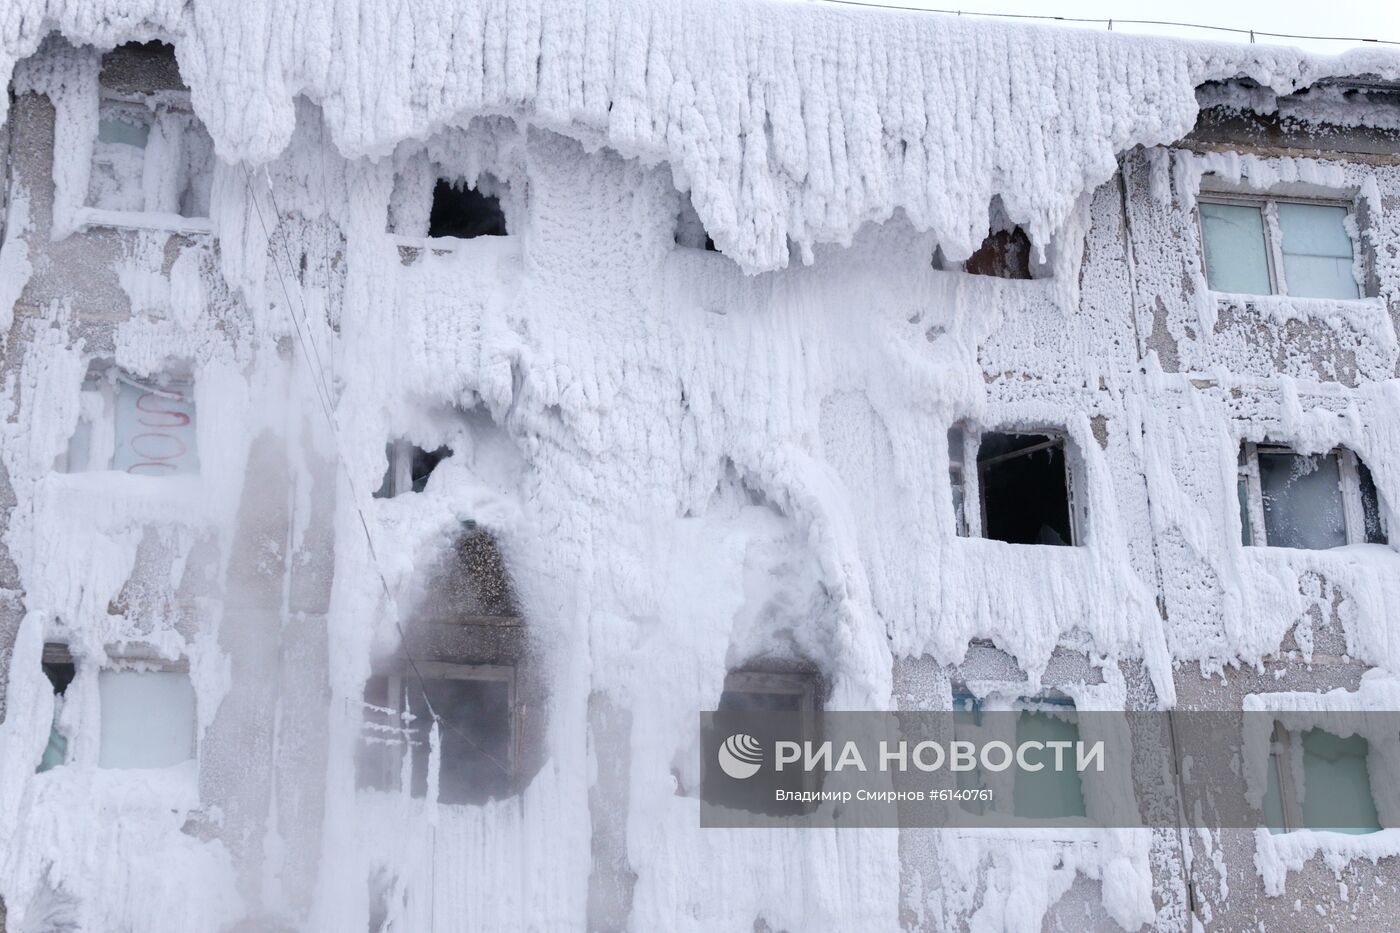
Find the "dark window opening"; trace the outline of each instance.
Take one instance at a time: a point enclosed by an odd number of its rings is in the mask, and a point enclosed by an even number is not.
[[[1013,279],[1030,279],[1031,242],[1022,228],[1018,226],[1010,230],[1001,230],[991,233],[964,264],[964,270],[971,274]]]
[[[977,457],[981,496],[983,537],[1018,544],[1069,545],[1075,544],[1071,517],[1070,496],[1064,439],[1040,434],[1011,434],[987,433],[982,435]]]
[[[676,220],[674,242],[679,246],[713,252],[718,252],[717,247],[705,228],[690,199],[685,198]]]
[[[734,722],[753,735],[762,747],[771,748],[777,739],[793,739],[798,732],[802,741],[816,741],[821,731],[819,720],[821,702],[818,676],[808,673],[779,673],[741,671],[729,673],[716,710],[717,715],[732,714],[745,717]],[[702,798],[713,803],[764,815],[783,816],[809,812],[814,804],[791,799],[775,800],[773,790],[764,780],[737,782],[708,767],[702,774]],[[821,777],[815,771],[802,775],[808,789],[819,788]],[[722,734],[730,731],[722,718],[714,723]],[[775,714],[753,718],[745,714]]]
[[[65,763],[68,743],[67,737],[59,730],[58,722],[63,706],[66,690],[75,678],[76,669],[66,646],[59,644],[44,645],[41,664],[43,672],[51,684],[54,694],[54,713],[48,740],[35,773],[42,773]]]
[[[483,236],[504,236],[508,234],[505,217],[498,197],[482,193],[476,187],[458,186],[440,178],[434,188],[428,233],[429,238],[449,237],[467,239]]]
[[[429,477],[441,461],[452,455],[452,450],[444,445],[430,452],[404,441],[397,441],[386,445],[386,455],[388,466],[380,487],[372,494],[376,498],[391,498],[399,494],[408,492],[419,493],[424,491]]]
[[[479,668],[419,662],[421,682],[411,669],[403,675],[371,677],[365,686],[365,742],[358,765],[360,786],[383,790],[398,789],[405,754],[410,764],[409,793],[416,798],[426,798],[434,712],[439,720],[438,802],[445,804],[479,804],[514,793],[514,671],[509,668]]]

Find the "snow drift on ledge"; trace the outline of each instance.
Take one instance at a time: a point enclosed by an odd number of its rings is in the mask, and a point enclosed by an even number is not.
[[[815,242],[848,242],[858,227],[902,209],[919,229],[933,229],[950,259],[966,258],[984,236],[994,194],[1040,244],[1065,221],[1078,195],[1112,176],[1119,151],[1180,139],[1196,121],[1198,84],[1243,75],[1283,93],[1338,74],[1400,77],[1400,54],[1361,49],[1338,56],[1312,56],[1291,48],[1178,41],[902,12],[748,0],[677,2],[630,0],[365,0],[335,4],[180,2],[169,0],[9,0],[0,10],[0,74],[8,74],[51,31],[102,47],[159,34],[173,41],[195,105],[224,159],[261,163],[278,155],[292,136],[298,94],[319,102],[341,152],[350,157],[389,154],[396,144],[487,113],[507,111],[581,140],[650,162],[667,160],[719,247],[751,273],[785,267],[794,243],[809,263]]]

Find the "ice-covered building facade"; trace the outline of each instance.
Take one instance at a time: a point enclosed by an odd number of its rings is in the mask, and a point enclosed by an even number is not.
[[[762,0],[265,3],[57,0],[0,5],[0,72],[11,77],[0,144],[4,176],[0,290],[0,927],[13,931],[376,930],[1389,929],[1400,903],[1400,830],[1350,835],[1316,831],[1305,787],[1287,791],[1288,832],[701,830],[696,797],[697,713],[741,693],[826,709],[949,708],[957,695],[995,702],[1049,693],[1083,708],[1400,708],[1400,560],[1391,544],[1400,523],[1400,55],[1373,50],[1322,59],[1284,48],[1189,43]],[[1349,797],[1394,813],[1391,748],[1337,750]]]

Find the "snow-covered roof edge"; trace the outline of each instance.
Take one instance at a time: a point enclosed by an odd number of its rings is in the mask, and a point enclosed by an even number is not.
[[[225,160],[267,161],[287,146],[299,94],[318,102],[341,152],[351,156],[388,154],[396,144],[485,113],[504,113],[646,161],[667,161],[718,245],[750,272],[784,267],[794,242],[807,260],[816,242],[847,242],[859,226],[903,210],[917,227],[934,230],[950,258],[968,254],[985,235],[992,196],[1041,243],[1063,223],[1081,193],[1111,177],[1123,149],[1175,141],[1192,129],[1199,108],[1194,90],[1201,82],[1246,76],[1283,94],[1326,77],[1365,74],[1400,79],[1400,53],[1374,48],[1321,57],[1286,47],[1192,42],[935,15],[756,0],[441,0],[435,3],[381,2],[315,3],[142,0],[53,0],[37,6],[9,3],[0,10],[0,72],[6,75],[53,30],[75,43],[106,47],[153,36],[173,42],[195,106]]]

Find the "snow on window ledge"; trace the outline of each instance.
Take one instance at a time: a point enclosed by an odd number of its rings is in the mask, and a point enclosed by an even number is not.
[[[162,212],[118,211],[83,206],[74,212],[74,227],[78,229],[97,227],[162,232],[184,235],[212,235],[214,231],[213,223],[209,218],[197,217],[186,217],[178,214]]]

